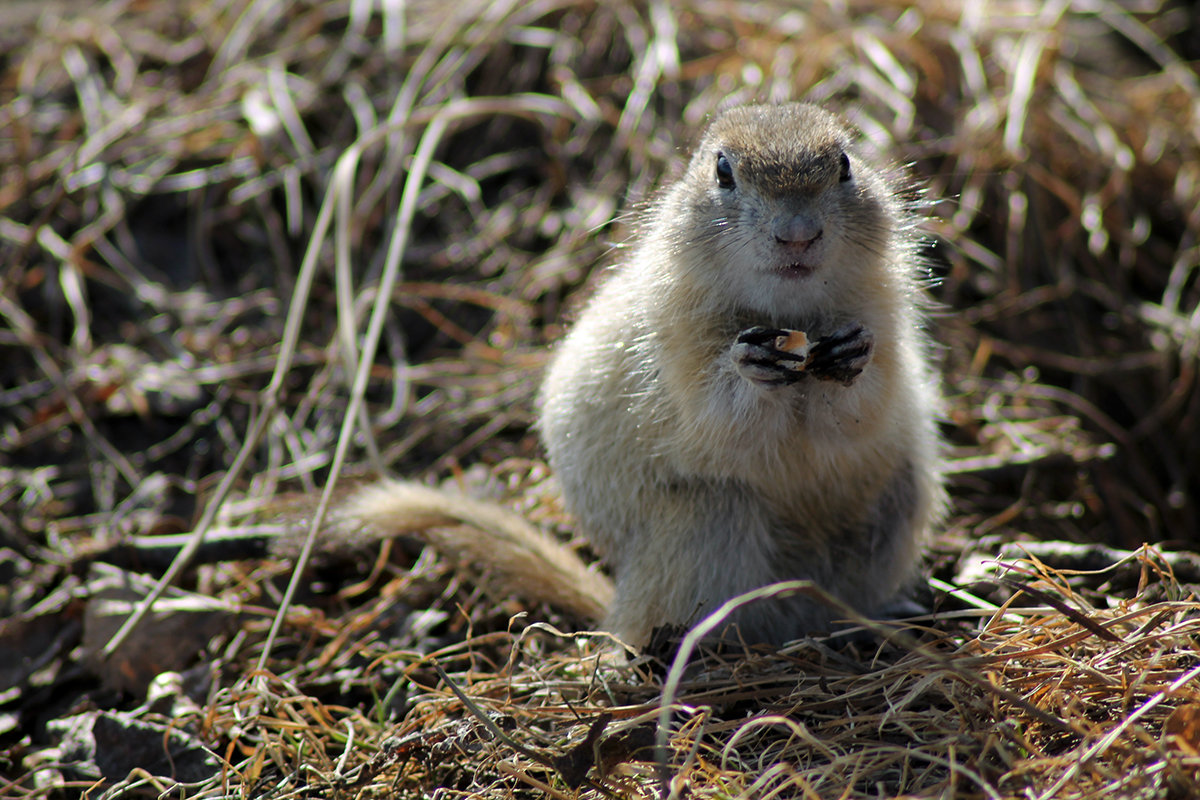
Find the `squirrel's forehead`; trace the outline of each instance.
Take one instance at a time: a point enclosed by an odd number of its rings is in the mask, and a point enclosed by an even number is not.
[[[826,152],[844,147],[854,137],[851,128],[836,115],[817,106],[801,103],[783,105],[741,106],[730,109],[713,120],[704,138],[707,144],[727,147],[736,153],[755,153],[784,155],[808,152]]]

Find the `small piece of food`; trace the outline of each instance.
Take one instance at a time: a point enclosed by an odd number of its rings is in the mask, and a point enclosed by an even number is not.
[[[774,346],[776,350],[794,356],[796,360],[789,359],[785,364],[789,368],[798,371],[805,368],[810,357],[811,346],[807,334],[803,331],[785,329],[783,333],[775,337]]]

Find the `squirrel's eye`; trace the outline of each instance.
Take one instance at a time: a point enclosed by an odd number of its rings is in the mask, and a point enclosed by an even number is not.
[[[732,167],[727,158],[723,153],[718,153],[716,160],[716,176],[718,184],[721,188],[728,189],[733,188],[735,184]]]
[[[851,167],[849,157],[844,151],[840,156],[840,170],[839,181],[844,183],[851,179]]]

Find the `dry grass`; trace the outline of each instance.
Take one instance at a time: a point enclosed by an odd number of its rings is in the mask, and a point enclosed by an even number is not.
[[[1195,545],[1200,489],[1200,395],[1195,386],[1200,322],[1200,82],[1195,14],[1187,4],[858,2],[798,4],[729,0],[603,4],[562,0],[444,4],[244,0],[24,5],[0,33],[0,544],[34,562],[0,591],[4,616],[23,621],[68,581],[72,555],[123,536],[193,529],[234,517],[284,488],[318,495],[334,476],[390,471],[480,484],[565,532],[529,421],[545,344],[557,336],[590,272],[628,233],[626,211],[671,171],[708,113],[726,102],[804,97],[838,105],[928,186],[937,337],[944,345],[955,513],[935,552],[934,577],[953,578],[961,551],[1016,540]],[[194,709],[175,716],[228,763],[220,777],[173,793],[187,796],[406,795],[574,796],[577,773],[589,766],[585,794],[742,796],[1185,797],[1198,792],[1195,590],[1142,553],[1145,579],[1126,590],[1030,563],[1035,608],[955,601],[873,654],[813,640],[778,654],[708,655],[680,686],[666,767],[634,758],[635,745],[654,744],[663,676],[647,663],[598,663],[603,647],[506,621],[521,609],[430,556],[381,558],[355,591],[301,596],[269,650],[264,646],[287,570],[271,562],[185,572],[184,585],[238,598],[246,610],[237,633],[213,643],[203,669],[212,684]],[[2,795],[61,792],[38,757],[46,731],[0,726]],[[434,661],[513,741],[497,740],[432,668]],[[155,792],[171,781],[134,774],[91,793]],[[27,690],[2,702],[25,724]],[[120,703],[88,692],[80,704]]]
[[[1134,597],[1107,609],[1092,608],[1060,573],[1044,569],[1031,586],[1076,610],[1070,617],[1049,606],[963,611],[906,626],[880,651],[831,650],[827,641],[804,641],[778,653],[703,654],[674,694],[665,771],[658,767],[654,745],[663,688],[662,674],[648,661],[606,663],[602,646],[542,629],[518,636],[500,632],[470,637],[432,653],[390,650],[385,642],[356,637],[348,648],[321,645],[337,638],[318,621],[295,615],[292,637],[311,641],[262,683],[248,676],[217,692],[195,721],[211,740],[222,743],[231,762],[222,793],[284,796],[307,790],[327,797],[426,796],[437,786],[450,795],[517,797],[531,789],[571,798],[580,787],[591,796],[854,797],[1187,797],[1195,790],[1200,761],[1197,637],[1200,629],[1195,603]],[[396,697],[351,709],[320,698],[333,690],[321,675],[340,675],[340,697],[366,686],[389,686],[403,697],[404,718],[390,718]],[[1154,553],[1145,553],[1139,562],[1151,575],[1162,566]]]

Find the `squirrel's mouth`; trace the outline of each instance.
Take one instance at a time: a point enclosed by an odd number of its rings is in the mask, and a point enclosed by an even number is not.
[[[815,265],[802,262],[795,262],[777,268],[777,273],[786,279],[800,279],[805,278],[812,274],[815,269]]]

